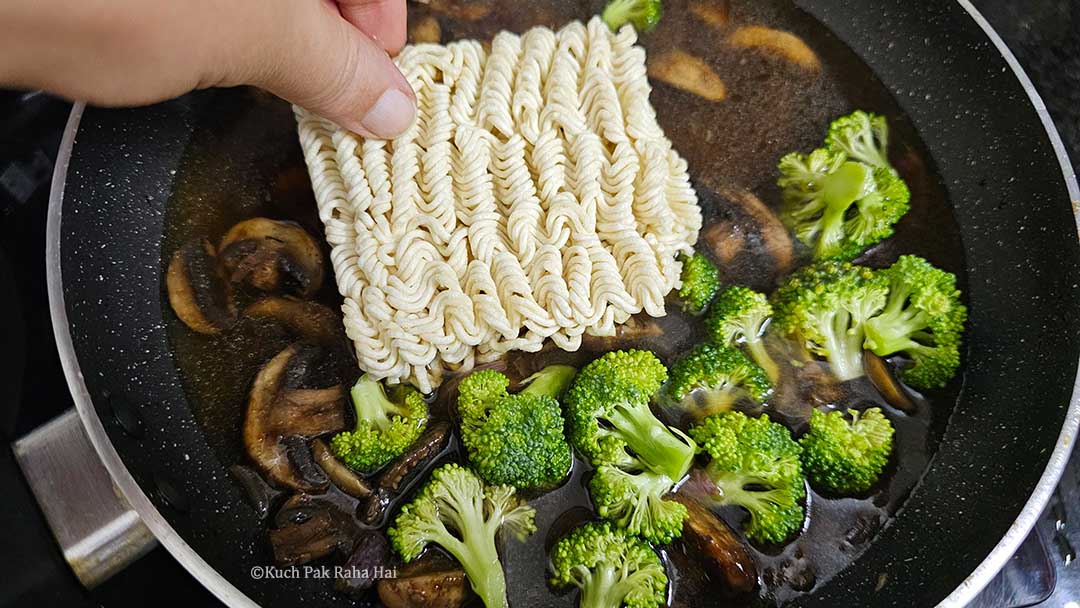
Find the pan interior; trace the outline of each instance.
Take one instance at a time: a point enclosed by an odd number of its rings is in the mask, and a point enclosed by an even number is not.
[[[789,150],[807,151],[819,145],[830,119],[860,107],[887,115],[892,131],[892,155],[913,192],[911,209],[890,241],[872,251],[864,261],[871,265],[886,265],[901,253],[917,254],[956,274],[964,289],[966,265],[960,232],[943,183],[918,133],[888,90],[854,53],[814,19],[788,2],[735,0],[731,7],[732,23],[761,24],[789,31],[805,39],[823,60],[820,75],[775,57],[728,47],[721,32],[702,25],[684,2],[665,2],[665,16],[657,29],[640,39],[650,55],[677,48],[703,58],[725,81],[731,96],[722,103],[712,103],[666,85],[656,84],[651,98],[664,129],[688,163],[708,221],[727,203],[716,193],[731,189],[746,189],[775,204],[780,196],[774,184],[776,160]],[[163,263],[186,241],[204,236],[215,242],[236,222],[256,216],[297,221],[313,234],[322,234],[289,106],[257,90],[241,89],[207,94],[195,99],[193,135],[178,170],[166,217]],[[917,414],[898,423],[898,455],[887,490],[872,499],[840,501],[811,495],[811,532],[785,548],[768,553],[757,552],[758,561],[777,578],[762,603],[781,602],[822,587],[831,576],[855,560],[920,479],[941,438],[963,382],[959,378],[944,390],[932,392]],[[192,333],[167,310],[167,328],[191,408],[218,460],[226,467],[246,461],[239,441],[247,391],[258,368],[288,344],[290,337],[272,332],[232,332],[212,339]],[[506,560],[513,603],[572,606],[573,595],[553,596],[543,583],[543,573],[521,564],[543,562],[544,545],[566,521],[556,521],[561,514],[587,503],[577,478],[565,489],[544,497],[538,521],[548,525]],[[554,2],[496,2],[487,17],[473,21],[438,15],[444,41],[467,37],[486,39],[503,28],[519,32],[537,24],[557,27],[571,19],[588,19],[603,3]],[[676,583],[676,603],[710,597],[710,582],[683,565]],[[336,309],[341,305],[335,286],[329,280],[315,299]],[[410,3],[411,19],[429,16],[429,7]],[[672,555],[675,570],[683,562]]]

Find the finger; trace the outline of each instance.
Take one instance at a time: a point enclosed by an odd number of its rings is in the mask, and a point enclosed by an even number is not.
[[[415,116],[415,97],[408,83],[383,49],[333,10],[303,11],[297,18],[302,21],[289,27],[291,40],[285,40],[281,59],[260,84],[272,92],[333,121],[343,127],[368,137],[393,138],[409,127]]]
[[[338,0],[338,6],[342,17],[365,33],[391,55],[397,54],[405,44],[407,33],[407,11],[405,0]]]

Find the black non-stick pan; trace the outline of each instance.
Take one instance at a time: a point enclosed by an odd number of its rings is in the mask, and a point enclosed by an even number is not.
[[[897,0],[797,0],[796,5],[832,33],[829,44],[844,46],[879,79],[890,103],[919,138],[956,218],[958,237],[944,246],[960,250],[970,314],[962,391],[925,474],[900,511],[859,560],[797,604],[808,606],[960,606],[977,592],[1016,549],[1044,505],[1070,451],[1080,417],[1080,401],[1075,384],[1080,353],[1080,249],[1071,202],[1080,198],[1061,144],[1033,88],[1001,42],[967,1]],[[196,419],[168,329],[175,321],[164,297],[163,270],[174,245],[168,237],[176,193],[199,187],[215,206],[253,200],[268,175],[245,165],[247,106],[269,104],[260,142],[278,141],[282,158],[298,154],[287,107],[244,90],[197,93],[166,104],[135,110],[74,109],[57,167],[48,235],[51,305],[61,356],[84,426],[119,489],[166,548],[222,600],[233,605],[297,606],[342,605],[326,580],[260,580],[251,576],[251,567],[271,564],[264,528],[235,485],[209,431]],[[185,181],[199,163],[212,163],[201,175],[240,175],[195,185]],[[596,6],[574,5],[552,20],[587,17]],[[192,147],[217,150],[213,158],[192,158]]]

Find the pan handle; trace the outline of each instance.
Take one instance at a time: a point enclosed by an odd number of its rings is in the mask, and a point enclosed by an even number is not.
[[[72,408],[14,443],[13,450],[17,461],[68,563],[81,583],[90,590],[156,547],[156,539],[134,510],[119,493],[85,433],[76,411]]]

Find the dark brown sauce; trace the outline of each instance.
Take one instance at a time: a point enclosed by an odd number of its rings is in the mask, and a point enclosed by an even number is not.
[[[711,194],[729,188],[749,189],[771,205],[777,201],[775,165],[781,155],[792,150],[808,151],[821,143],[829,120],[856,107],[887,114],[891,125],[893,158],[912,190],[912,210],[898,226],[897,234],[860,260],[870,265],[888,265],[900,252],[920,254],[956,274],[964,287],[962,246],[945,192],[915,131],[887,91],[849,49],[786,0],[734,0],[729,29],[713,30],[696,19],[681,0],[668,0],[660,27],[641,39],[650,54],[677,47],[700,56],[727,82],[729,99],[711,104],[666,85],[656,84],[651,98],[663,127],[689,165],[708,219],[723,211],[724,199]],[[255,215],[297,221],[315,235],[322,232],[288,105],[258,91],[236,89],[201,98],[194,132],[170,206],[165,247],[169,254],[190,238],[206,236],[215,242],[232,224]],[[881,486],[863,499],[833,499],[809,492],[808,528],[787,546],[752,550],[765,584],[754,604],[771,605],[813,590],[853,561],[869,544],[915,487],[939,441],[962,381],[917,401],[917,412],[909,416],[887,407],[865,379],[852,382],[841,406],[871,403],[883,406],[897,428],[895,457]],[[269,326],[241,326],[216,338],[197,335],[169,316],[169,331],[194,412],[219,460],[227,466],[245,461],[240,439],[248,388],[261,365],[290,343],[290,336]],[[584,485],[589,468],[577,460],[571,478],[559,489],[533,498],[538,530],[526,543],[506,543],[503,555],[513,606],[574,606],[577,593],[556,593],[547,587],[546,551],[563,532],[592,515]],[[444,42],[465,37],[488,38],[501,28],[520,32],[536,24],[557,27],[572,19],[586,19],[600,10],[604,1],[553,0],[546,2],[497,2],[486,17],[472,23],[438,15]],[[730,48],[723,38],[737,24],[761,24],[790,31],[802,37],[822,59],[823,70],[817,75],[760,52]],[[675,606],[731,606],[678,541],[667,549]],[[700,321],[675,311],[661,321],[665,336],[641,341],[637,347],[655,349],[667,360],[695,343]],[[556,350],[536,355],[518,355],[518,364],[534,368],[555,361],[581,364],[593,355],[584,352],[569,354]],[[341,300],[330,280],[315,299],[337,310]],[[742,515],[738,509],[723,509],[718,513],[738,529]],[[435,13],[423,4],[409,4],[412,18]],[[434,418],[450,417],[443,399],[435,399]]]

